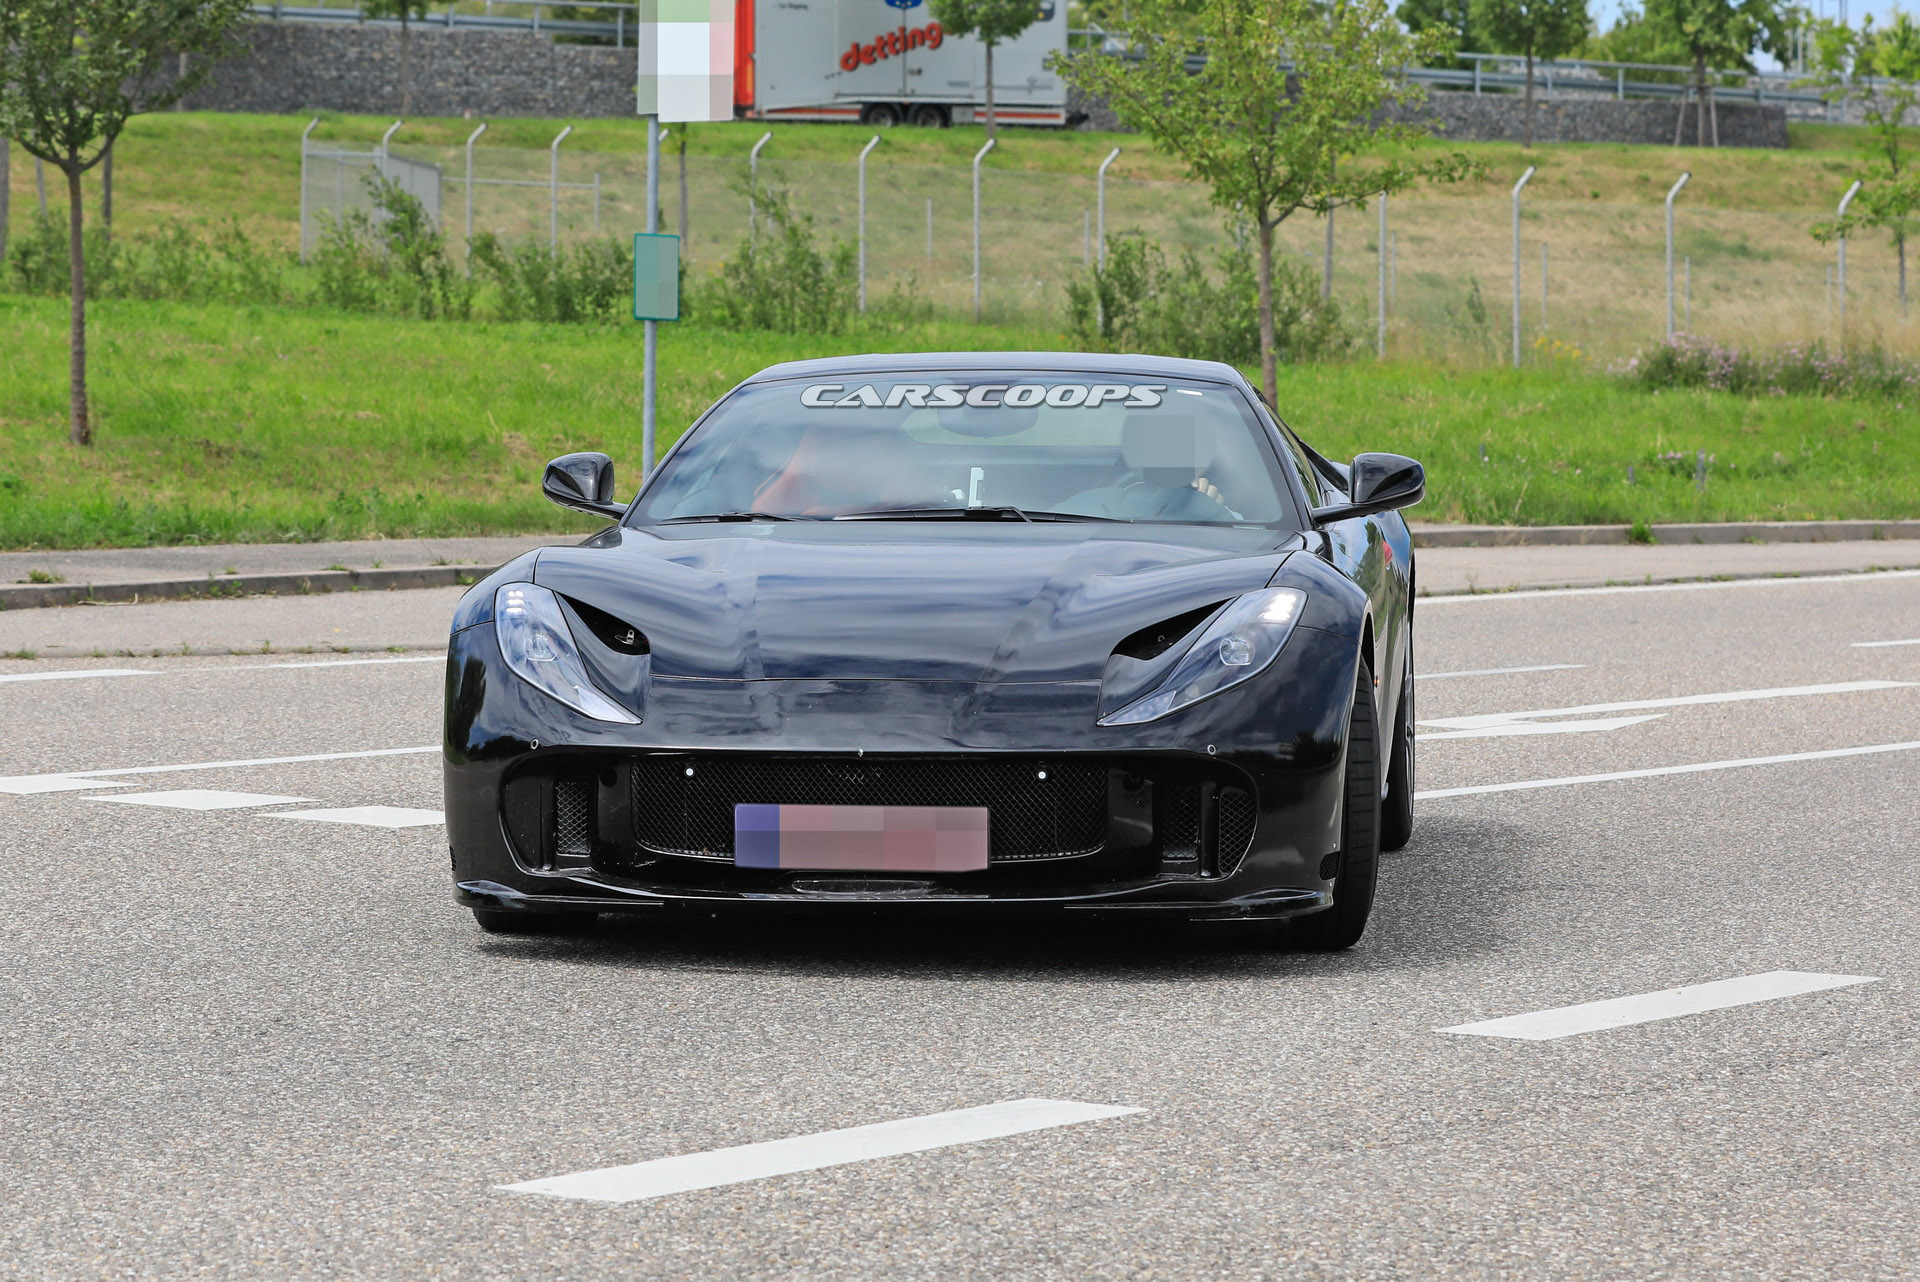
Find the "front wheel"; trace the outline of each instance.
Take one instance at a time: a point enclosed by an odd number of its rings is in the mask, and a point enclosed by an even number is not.
[[[1349,723],[1342,839],[1332,907],[1292,922],[1288,940],[1291,946],[1302,951],[1337,951],[1351,947],[1362,936],[1374,900],[1380,844],[1380,788],[1378,738],[1372,676],[1364,659],[1360,664]]]

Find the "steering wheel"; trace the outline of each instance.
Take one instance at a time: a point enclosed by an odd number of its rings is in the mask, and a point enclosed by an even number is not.
[[[1202,491],[1192,488],[1170,489],[1146,480],[1137,480],[1122,487],[1114,506],[1122,515],[1203,521],[1233,520],[1232,511],[1220,500]]]

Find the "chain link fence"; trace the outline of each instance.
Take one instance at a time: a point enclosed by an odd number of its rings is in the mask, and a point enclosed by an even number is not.
[[[570,244],[596,235],[624,240],[645,225],[645,156],[571,151],[563,143],[542,150],[477,145],[466,148],[310,145],[304,165],[302,246],[310,248],[325,219],[368,204],[367,176],[384,173],[421,198],[459,259],[471,233],[490,233],[507,243]],[[1675,174],[1646,172],[1630,192],[1596,192],[1586,200],[1524,200],[1519,265],[1523,359],[1614,362],[1665,336],[1666,285],[1662,199]],[[1675,217],[1676,328],[1732,346],[1842,339],[1835,250],[1808,233],[1832,205],[1756,211],[1689,205],[1682,196]],[[1510,351],[1514,278],[1510,201],[1438,189],[1394,196],[1388,210],[1385,354],[1502,361]],[[1066,285],[1098,255],[1096,176],[995,169],[983,169],[979,265],[984,321],[1062,328]],[[969,168],[887,163],[883,149],[869,159],[865,235],[869,306],[883,309],[905,299],[941,318],[971,317],[975,242]],[[684,235],[683,253],[692,278],[713,275],[748,234],[753,212],[747,160],[678,155],[671,133],[662,154],[661,228]],[[1170,261],[1190,247],[1211,270],[1216,251],[1250,244],[1195,184],[1131,180],[1114,173],[1107,183],[1105,224],[1108,235],[1137,234],[1161,246]],[[1848,250],[1846,342],[1920,355],[1920,324],[1898,301],[1898,264],[1889,236],[1878,233],[1853,237]],[[859,238],[857,172],[852,154],[844,163],[780,160],[768,152],[757,163],[757,183],[783,192],[790,209],[812,219],[823,243]],[[1382,261],[1377,205],[1340,211],[1333,219],[1332,288],[1360,345],[1371,348],[1378,332]],[[1326,220],[1301,214],[1278,229],[1278,252],[1318,277],[1326,260]]]

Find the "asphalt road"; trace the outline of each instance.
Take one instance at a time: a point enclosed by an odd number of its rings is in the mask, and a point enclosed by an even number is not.
[[[0,660],[0,864],[6,965],[0,969],[0,1276],[8,1278],[1801,1278],[1911,1278],[1920,1231],[1920,801],[1920,574],[1434,599],[1418,612],[1424,797],[1412,846],[1386,859],[1373,928],[1350,954],[1300,958],[1225,939],[1142,929],[807,929],[604,924],[564,939],[489,938],[450,903],[433,752],[229,765],[211,763],[428,747],[436,740],[441,671],[430,655]],[[1070,1101],[1139,1111],[621,1203],[501,1191],[503,1185],[1026,1099]],[[1641,1022],[1654,1008],[1633,1002],[1588,1030],[1538,1041],[1446,1031],[1470,1023],[1777,972],[1832,976],[1832,987]],[[147,804],[179,791],[244,793],[223,810]]]

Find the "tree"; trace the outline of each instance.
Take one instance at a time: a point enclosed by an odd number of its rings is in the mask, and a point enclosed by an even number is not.
[[[1908,311],[1907,244],[1920,230],[1920,165],[1916,164],[1906,132],[1909,121],[1920,119],[1920,34],[1920,23],[1896,8],[1884,31],[1875,31],[1870,16],[1858,34],[1834,24],[1823,24],[1818,45],[1820,74],[1816,81],[1830,100],[1857,103],[1867,130],[1867,168],[1858,175],[1862,186],[1844,217],[1817,222],[1812,233],[1824,243],[1868,228],[1888,231],[1895,247],[1898,265],[1898,298],[1903,316]],[[1874,76],[1889,78],[1876,84]]]
[[[411,22],[426,18],[429,0],[361,0],[360,9],[362,17],[397,19],[401,26],[401,65],[400,70],[401,92],[400,115],[404,117],[412,113]]]
[[[985,46],[986,104],[986,139],[995,139],[993,67],[995,46],[1020,35],[1040,17],[1040,6],[1036,0],[931,0],[931,12],[947,36],[977,36]]]
[[[1407,39],[1382,0],[1133,0],[1132,52],[1124,59],[1087,51],[1064,58],[1059,66],[1066,80],[1086,94],[1104,98],[1125,124],[1151,137],[1157,148],[1183,161],[1191,177],[1210,186],[1213,204],[1248,220],[1256,233],[1262,386],[1271,400],[1277,391],[1273,291],[1275,230],[1302,210],[1322,214],[1431,179],[1451,182],[1481,171],[1465,154],[1412,156],[1412,145],[1427,137],[1427,128],[1396,118],[1396,110],[1421,98],[1402,71],[1445,45],[1440,32]],[[1205,57],[1197,72],[1187,67],[1191,54]],[[1362,152],[1371,163],[1351,163]]]
[[[195,88],[210,70],[213,59],[230,48],[233,28],[247,10],[247,0],[0,0],[0,136],[9,136],[27,152],[62,171],[67,178],[71,309],[69,438],[77,445],[91,445],[92,431],[87,402],[83,174],[105,156],[131,116],[167,106]],[[168,81],[160,78],[181,53],[189,56],[188,70]]]
[[[1395,14],[1407,30],[1417,34],[1432,31],[1443,33],[1448,39],[1449,47],[1439,62],[1459,64],[1451,55],[1461,51],[1484,52],[1483,41],[1473,21],[1471,0],[1402,0]]]
[[[1773,0],[1647,0],[1645,17],[1656,37],[1680,48],[1693,66],[1697,92],[1696,137],[1700,146],[1708,143],[1710,121],[1712,145],[1718,147],[1717,110],[1707,72],[1709,64],[1752,70],[1751,55],[1762,46],[1785,57],[1786,26]],[[1679,144],[1686,103],[1683,96],[1674,143]]]
[[[1524,54],[1526,68],[1524,146],[1532,147],[1535,133],[1534,65],[1536,58],[1550,60],[1575,51],[1588,36],[1590,23],[1586,0],[1472,0],[1473,22],[1498,52]]]

